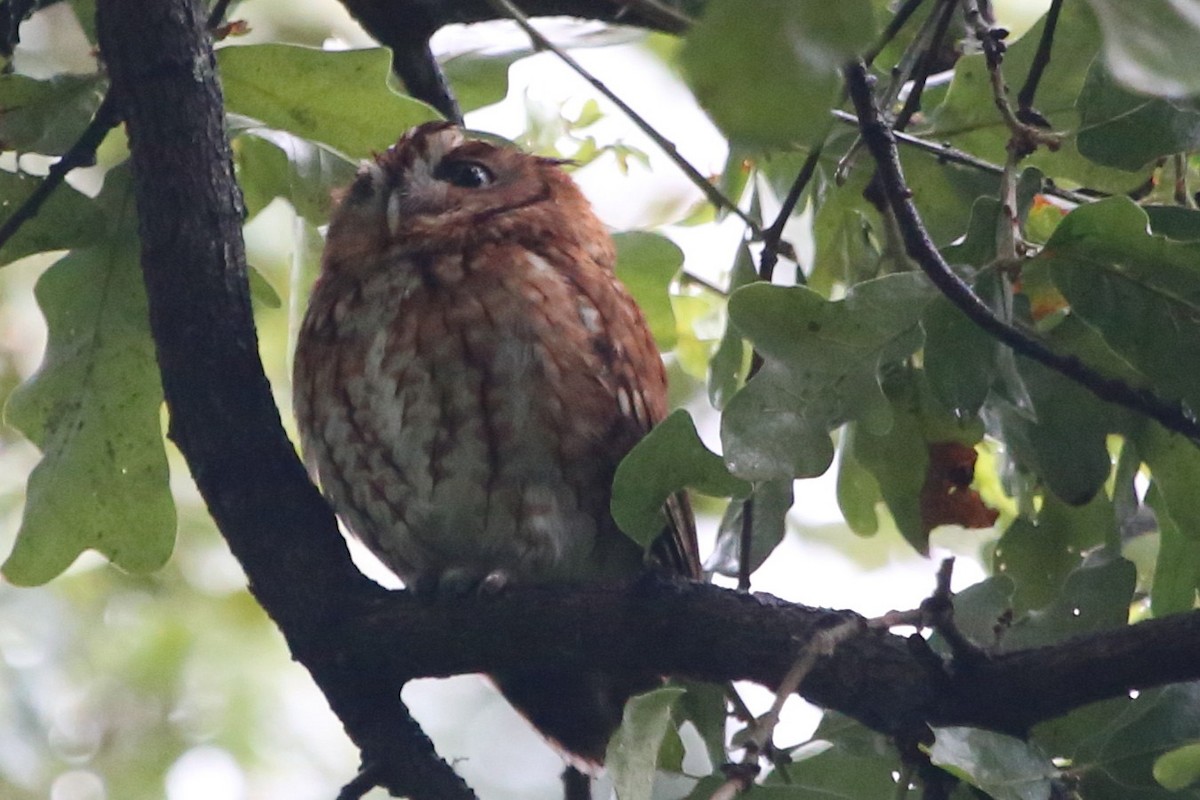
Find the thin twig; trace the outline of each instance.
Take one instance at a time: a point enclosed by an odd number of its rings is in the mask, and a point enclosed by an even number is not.
[[[217,0],[210,11],[209,15],[206,22],[206,28],[210,31],[216,30],[223,22],[230,4],[233,0]]]
[[[1018,106],[1017,115],[1020,120],[1028,124],[1050,127],[1049,122],[1033,108],[1034,97],[1045,70],[1051,59],[1051,50],[1063,0],[1052,0],[1035,55],[1025,82],[1018,94]]]
[[[864,61],[869,66],[875,59],[892,40],[924,0],[906,0],[902,6],[897,10],[877,40],[863,55]]]
[[[658,25],[662,30],[672,33],[680,34],[685,32],[694,25],[694,20],[683,12],[657,0],[609,0],[615,5],[621,6],[623,10],[633,10],[652,23]]]
[[[1018,353],[1038,362],[1086,388],[1099,398],[1152,418],[1170,430],[1183,434],[1196,443],[1200,443],[1200,425],[1185,414],[1179,404],[1168,403],[1151,392],[1102,375],[1076,357],[1057,353],[1029,334],[1003,321],[951,269],[931,240],[912,199],[912,192],[904,180],[893,132],[881,119],[875,106],[866,66],[859,62],[847,67],[845,71],[849,93],[858,114],[863,138],[876,162],[885,195],[896,216],[904,237],[907,252],[941,291],[957,308],[986,332]]]
[[[994,104],[1012,135],[1008,147],[1016,152],[1019,157],[1024,157],[1043,145],[1055,151],[1062,144],[1060,136],[1024,122],[1018,118],[1008,99],[1008,87],[1001,67],[1006,46],[1003,40],[1008,31],[993,27],[981,11],[978,0],[963,0],[964,14],[969,27],[980,42],[985,58],[992,88]]]
[[[1007,153],[1005,166],[1001,177],[1000,188],[1001,212],[997,221],[996,240],[996,259],[1002,265],[1016,265],[1024,250],[1017,196],[1017,186],[1019,178],[1018,167],[1020,157],[1011,147]]]
[[[783,229],[815,172],[828,134],[827,129],[814,145],[792,184],[773,223],[762,235],[764,246],[760,259],[758,274],[759,280],[770,283],[773,278],[778,259]],[[750,587],[749,569],[753,538],[753,494],[743,502],[738,575],[738,589],[748,592]],[[764,364],[763,358],[757,349],[752,349],[747,381],[755,376]],[[807,283],[803,272],[797,268],[796,279],[799,284]],[[788,256],[794,259],[796,255],[792,253]]]
[[[924,21],[914,37],[889,73],[890,77],[886,88],[881,94],[880,105],[886,115],[890,115],[891,110],[905,87],[924,59],[925,53],[933,48],[934,35],[941,17],[935,8]],[[863,144],[861,137],[857,137],[840,159],[834,171],[835,184],[842,185],[854,167]],[[958,0],[937,0],[945,8],[954,8]]]
[[[760,258],[759,279],[768,282],[772,280],[778,259],[783,230],[791,216],[800,198],[810,182],[814,174],[823,150],[826,133],[811,150],[791,186],[774,221],[763,233],[763,250]],[[801,283],[805,282],[803,274],[797,269],[797,280]]]
[[[528,17],[509,0],[486,0],[493,8],[514,20],[531,39],[538,48],[550,51],[622,111],[639,129],[656,143],[668,157],[706,197],[714,206],[724,209],[738,216],[752,232],[755,239],[762,239],[761,227],[756,223],[730,199],[726,197],[694,167],[681,156],[673,142],[667,139],[602,82],[597,79],[572,57],[540,33],[531,23]]]
[[[925,620],[925,624],[939,634],[946,643],[954,657],[956,662],[963,665],[977,664],[987,659],[987,654],[960,631],[954,619],[953,593],[951,589],[951,581],[955,559],[951,557],[943,560],[938,570],[935,590],[931,596],[921,603],[920,609]]]
[[[693,284],[722,297],[728,297],[729,291],[720,287],[708,280],[684,269],[679,275],[679,279],[680,283]]]
[[[998,176],[1003,175],[1003,167],[945,143],[935,143],[911,134],[894,131],[892,136],[900,143],[933,154],[940,160],[965,166],[990,174]],[[1059,187],[1047,181],[1042,188],[1042,193],[1073,203],[1081,205],[1093,202],[1104,195],[1089,195]],[[838,121],[858,127],[859,122],[855,115],[836,109],[831,112]]]
[[[375,765],[364,765],[351,781],[344,786],[338,794],[336,800],[359,800],[379,784],[379,771]]]
[[[76,141],[49,169],[48,174],[36,188],[0,226],[0,249],[17,233],[24,223],[36,216],[43,204],[65,179],[66,175],[77,167],[89,166],[94,163],[96,151],[109,131],[119,123],[120,119],[111,89],[102,100],[92,119]]]
[[[834,626],[819,631],[810,638],[777,688],[771,708],[749,727],[745,745],[745,755],[740,764],[726,767],[728,778],[711,796],[710,800],[729,800],[748,790],[758,772],[757,766],[759,755],[770,750],[773,734],[779,722],[783,706],[790,697],[797,692],[800,686],[821,658],[833,655],[839,645],[864,629],[861,618],[845,619]]]
[[[903,131],[921,107],[921,101],[926,83],[937,64],[938,50],[945,37],[956,7],[953,2],[947,2],[943,7],[934,27],[932,35],[913,75],[908,95],[902,108],[892,126],[895,130]]]

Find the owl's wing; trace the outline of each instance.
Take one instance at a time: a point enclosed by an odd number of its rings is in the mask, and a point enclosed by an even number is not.
[[[651,545],[650,554],[655,561],[670,572],[694,580],[700,580],[704,577],[699,556],[694,515],[686,492],[681,491],[669,496],[664,506],[668,522],[663,531]],[[643,437],[666,416],[665,374],[659,375],[652,370],[628,370],[624,376],[630,384],[630,393],[634,399],[631,412],[626,417],[626,423],[636,430],[635,440]],[[658,352],[648,331],[645,331],[655,366],[661,369]]]
[[[664,508],[668,518],[668,526],[652,545],[651,552],[657,561],[667,567],[671,572],[693,580],[702,580],[703,574],[699,557],[694,515],[687,494],[681,491],[669,497]]]

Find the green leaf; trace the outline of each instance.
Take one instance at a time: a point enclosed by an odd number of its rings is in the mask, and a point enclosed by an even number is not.
[[[729,474],[721,458],[707,449],[699,437],[692,419],[686,411],[677,410],[661,422],[627,454],[615,472],[612,505],[613,518],[624,532],[644,547],[648,547],[662,531],[666,521],[662,508],[668,497],[686,487],[691,487],[703,494],[716,497],[747,496],[750,486]]]
[[[1200,484],[1200,453],[1195,444],[1180,435],[1169,433],[1159,425],[1150,424],[1134,435],[1138,451],[1145,463],[1150,467],[1154,482],[1169,507],[1171,516],[1180,525],[1184,535],[1193,541],[1200,542],[1200,497],[1194,489]]]
[[[1151,590],[1151,610],[1156,617],[1193,610],[1195,606],[1200,583],[1200,541],[1184,532],[1172,516],[1158,484],[1153,482],[1146,494],[1146,503],[1154,510],[1159,532],[1159,546]]]
[[[679,247],[662,235],[648,232],[634,231],[614,235],[617,252],[616,274],[629,290],[644,314],[660,350],[669,351],[674,348],[677,338],[676,323],[670,300],[670,285],[683,265],[683,254]]]
[[[838,441],[839,459],[836,492],[839,508],[852,531],[861,536],[871,536],[878,532],[879,524],[875,506],[883,500],[879,484],[874,476],[855,456],[858,427],[857,423],[849,423],[843,430]]]
[[[678,687],[665,687],[632,698],[626,703],[621,726],[609,744],[606,757],[607,768],[612,778],[616,795],[622,800],[650,800],[652,793],[659,752],[672,726],[672,708],[685,690]]]
[[[935,243],[948,245],[963,236],[970,224],[975,202],[979,198],[999,195],[1000,185],[998,176],[958,164],[946,162],[933,153],[905,148],[900,151],[902,166],[915,203],[921,214],[931,238]]]
[[[837,163],[857,141],[857,132],[837,128],[827,138],[807,193],[812,213],[812,233],[814,252],[808,282],[809,287],[828,296],[835,284],[851,285],[879,275],[881,256],[875,230],[882,230],[878,210],[863,198],[863,193],[871,174],[869,170],[856,170],[841,176],[836,175]],[[808,147],[795,150],[769,153],[758,159],[759,174],[767,179],[778,197],[786,195],[810,153]],[[799,205],[803,209],[805,200],[802,196]]]
[[[876,435],[857,427],[853,439],[853,460],[861,465],[875,478],[882,498],[886,504],[901,534],[919,553],[928,554],[928,533],[923,528],[919,494],[925,482],[929,462],[928,445],[923,435],[917,414],[911,409],[898,405],[892,405],[893,424],[884,434]]]
[[[44,456],[30,476],[25,512],[14,549],[2,568],[6,577],[16,584],[41,584],[62,572],[86,549],[96,549],[124,569],[141,573],[159,568],[170,555],[174,540],[175,516],[160,425],[162,393],[148,319],[126,173],[113,171],[108,176],[102,201],[130,211],[123,226],[113,230],[103,244],[74,251],[47,270],[36,285],[36,296],[50,329],[45,359],[34,376],[11,395],[5,411],[8,421],[40,447]]]
[[[1082,155],[1102,165],[1133,171],[1149,165],[1161,156],[1193,150],[1200,146],[1200,109],[1193,100],[1168,100],[1136,94],[1122,89],[1101,62],[1096,62],[1090,71],[1078,101],[1081,123],[1076,144]]]
[[[1172,791],[1179,791],[1200,781],[1200,742],[1194,742],[1166,752],[1156,760],[1153,767],[1154,778],[1165,788]]]
[[[1073,758],[1073,771],[1080,775],[1078,790],[1087,800],[1177,800],[1194,797],[1194,792],[1178,792],[1163,788],[1155,778],[1154,767],[1158,758],[1182,746],[1193,745],[1200,740],[1200,683],[1193,682],[1172,685],[1160,690],[1143,692],[1134,700],[1121,702],[1122,712],[1106,726],[1093,726],[1084,732],[1076,752],[1068,754]]]
[[[442,62],[441,66],[449,82],[461,109],[464,113],[499,102],[508,95],[508,71],[513,63],[530,54],[526,49],[495,54],[490,54],[476,51],[458,54]]]
[[[1014,624],[1004,635],[1001,644],[1005,652],[1051,644],[1077,635],[1126,626],[1128,621],[1129,608],[1136,582],[1136,569],[1131,562],[1123,558],[1109,558],[1102,555],[1094,558],[1069,574],[1057,598],[1045,608],[1032,611]]]
[[[1088,502],[1101,488],[1111,472],[1111,462],[1106,439],[1108,432],[1127,430],[1133,423],[1133,413],[1103,401],[1074,381],[1030,359],[1016,358],[1017,371],[1030,400],[1031,412],[1004,405],[995,411],[1010,457],[1023,471],[1038,477],[1060,498],[1069,504],[1080,505]],[[1057,351],[1076,356],[1105,374],[1124,379],[1135,387],[1142,382],[1105,345],[1098,335],[1074,315],[1068,315],[1047,336],[1049,345]]]
[[[0,265],[7,264],[34,253],[77,248],[93,243],[103,235],[106,223],[101,205],[66,184],[60,184],[42,205],[37,215],[26,221],[0,251]],[[7,219],[42,183],[42,179],[0,170],[0,215]]]
[[[314,224],[325,224],[329,219],[333,204],[333,190],[352,183],[357,167],[355,163],[325,147],[287,133],[270,129],[250,129],[235,137],[233,144],[235,165],[239,182],[243,189],[248,214],[251,218],[278,196],[288,200],[298,214]]]
[[[1158,521],[1160,544],[1151,597],[1153,614],[1159,616],[1193,609],[1200,584],[1200,501],[1194,489],[1200,479],[1200,452],[1195,445],[1178,435],[1168,433],[1157,424],[1148,424],[1134,436],[1139,455],[1150,468],[1153,479],[1145,500],[1154,510]]]
[[[744,341],[731,321],[726,318],[726,325],[719,344],[709,363],[708,382],[708,396],[711,404],[719,410],[724,408],[730,398],[740,386],[748,369],[748,353]],[[729,285],[732,292],[757,280],[757,272],[747,243],[743,241],[739,245],[731,271]]]
[[[752,573],[760,567],[783,539],[786,533],[786,516],[794,501],[793,483],[790,478],[763,482],[754,487],[753,495],[746,501],[734,501],[728,504],[720,522],[713,552],[705,564],[705,569],[730,577],[738,577],[741,554],[746,502],[752,503],[751,527],[751,549],[748,569]]]
[[[1012,579],[1015,585],[1011,606],[1019,614],[1049,605],[1058,594],[1067,576],[1082,563],[1083,553],[1097,545],[1116,538],[1116,522],[1111,502],[1103,492],[1098,492],[1089,504],[1077,507],[1065,504],[1052,493],[1046,493],[1036,523],[1022,518],[1015,519],[997,543],[994,552],[993,570]]]
[[[89,123],[100,103],[105,89],[105,81],[101,75],[61,75],[45,80],[38,80],[19,74],[0,75],[0,149],[59,156],[72,146]]]
[[[721,434],[727,460],[733,473],[749,480],[817,476],[827,469],[834,455],[828,432],[847,421],[858,420],[871,432],[885,433],[892,425],[892,412],[877,378],[879,366],[905,358],[920,346],[919,319],[925,305],[937,292],[922,274],[908,273],[887,276],[854,286],[843,301],[830,302],[806,288],[752,284],[735,292],[729,302],[730,319],[764,357],[764,367],[731,399],[723,414]]]
[[[1179,242],[1149,233],[1147,214],[1127,198],[1111,198],[1078,208],[1065,217],[1038,258],[1050,266],[1056,284],[1076,314],[1102,333],[1108,344],[1130,364],[1153,381],[1157,391],[1170,400],[1178,400],[1200,410],[1200,371],[1179,368],[1181,364],[1200,363],[1200,242]]]
[[[886,737],[836,712],[826,712],[811,741],[790,753],[794,761],[766,778],[763,786],[754,788],[753,793],[768,789],[779,794],[764,795],[789,800],[861,800],[865,798],[890,798],[896,796],[896,782],[892,777],[899,765],[898,757]]]
[[[1200,240],[1200,211],[1195,209],[1172,205],[1147,205],[1141,207],[1147,214],[1150,223],[1151,229],[1154,234],[1181,241],[1195,241]]]
[[[840,84],[838,69],[874,38],[876,29],[870,0],[845,0],[836,4],[817,0],[795,0],[785,3],[774,0],[711,0],[685,40],[680,59],[684,74],[696,97],[730,139],[745,146],[766,148],[809,143],[828,128],[829,109],[836,103]]]
[[[1059,773],[1046,755],[1033,744],[1013,737],[974,728],[962,727],[933,727],[935,741],[929,749],[930,760],[936,765],[949,770],[997,800],[1050,800],[1052,787],[1051,782]]]
[[[390,52],[382,48],[340,51],[329,51],[284,44],[262,44],[220,48],[217,54],[227,111],[257,120],[267,126],[327,145],[351,158],[361,159],[394,143],[401,133],[413,125],[440,118],[436,111],[419,101],[397,94],[387,87],[391,61]]]
[[[704,743],[705,752],[711,765],[723,764],[728,757],[725,745],[727,716],[725,687],[714,683],[683,680],[674,677],[670,684],[685,687],[685,693],[674,707],[673,720],[678,727],[685,722],[691,722]]]
[[[925,336],[925,352],[924,363],[932,390],[941,402],[963,415],[975,415],[986,399],[995,375],[995,363],[1001,347],[997,340],[968,318],[944,297],[939,297],[929,304],[921,323]],[[976,286],[976,293],[981,294],[980,287]]]
[[[1177,97],[1190,94],[1200,94],[1200,76],[1194,68],[1195,45],[1200,36],[1200,3],[1195,0],[1140,0],[1136,4],[1124,0],[1088,0],[1098,19],[1104,35],[1104,57],[1109,70],[1124,84],[1134,91],[1162,97]],[[1060,48],[1055,46],[1056,58]]]

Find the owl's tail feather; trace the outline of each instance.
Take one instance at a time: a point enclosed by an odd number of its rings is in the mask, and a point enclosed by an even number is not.
[[[609,740],[621,723],[625,703],[632,695],[650,690],[661,684],[661,677],[645,674],[620,676],[602,672],[543,669],[531,669],[490,676],[503,695],[543,735],[563,751],[571,766],[588,775],[596,775],[603,766]]]

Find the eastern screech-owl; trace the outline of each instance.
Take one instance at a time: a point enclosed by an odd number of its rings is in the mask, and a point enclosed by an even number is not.
[[[613,473],[622,456],[666,413],[666,377],[658,352],[639,309],[615,276],[613,241],[558,162],[466,137],[446,122],[416,127],[363,168],[342,196],[330,225],[322,266],[299,337],[295,363],[295,408],[306,462],[348,529],[416,591],[460,592],[515,583],[571,583],[627,578],[648,568],[643,552],[615,526],[609,508]],[[655,685],[655,677],[558,670],[530,664],[528,669],[492,676],[505,695],[536,727],[586,764],[599,764],[629,695]],[[655,562],[692,578],[699,574],[691,515],[682,497],[667,504],[673,523],[653,550]]]

